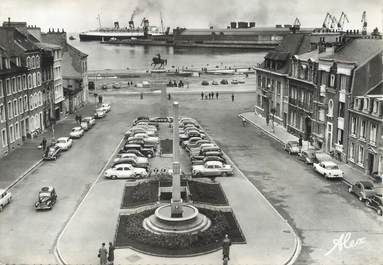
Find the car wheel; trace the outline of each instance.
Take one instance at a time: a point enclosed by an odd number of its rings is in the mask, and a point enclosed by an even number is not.
[[[222,177],[227,177],[228,176],[226,172],[223,172],[222,175]]]
[[[147,156],[148,158],[152,158],[153,156],[150,152]]]
[[[366,206],[368,207],[370,204],[368,200],[366,200],[365,203]]]
[[[115,175],[111,176],[112,177],[110,178],[114,180],[118,178],[116,177],[118,176]]]

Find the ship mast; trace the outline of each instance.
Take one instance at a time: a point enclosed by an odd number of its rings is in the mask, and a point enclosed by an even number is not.
[[[163,35],[164,31],[164,27],[163,22],[162,12],[160,12],[161,27],[162,33]]]
[[[96,18],[99,24],[99,28],[100,30],[102,26],[101,25],[101,18],[99,13]]]

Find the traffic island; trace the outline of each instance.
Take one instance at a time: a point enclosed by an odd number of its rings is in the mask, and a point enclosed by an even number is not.
[[[145,210],[139,213],[120,216],[116,233],[116,237],[115,244],[117,248],[131,248],[150,255],[161,256],[170,256],[174,257],[183,256],[192,256],[207,253],[218,250],[221,246],[225,234],[229,234],[233,243],[246,243],[245,237],[242,233],[235,216],[231,210],[214,210],[198,207],[198,211],[205,216],[211,221],[211,225],[207,230],[199,232],[195,234],[190,233],[174,234],[155,234],[145,229],[143,225],[144,220],[148,218],[154,214],[155,210]]]

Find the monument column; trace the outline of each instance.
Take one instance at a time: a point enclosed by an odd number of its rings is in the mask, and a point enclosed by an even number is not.
[[[174,113],[173,118],[173,165],[172,188],[171,211],[171,217],[182,217],[183,208],[182,207],[181,189],[180,170],[179,155],[180,157],[179,146],[179,126],[178,122],[179,114],[179,103],[174,101],[173,105],[173,109]]]

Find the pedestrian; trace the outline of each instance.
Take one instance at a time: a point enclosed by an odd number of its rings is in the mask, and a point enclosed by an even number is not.
[[[216,98],[218,101],[219,94],[220,93],[216,92]]]
[[[214,92],[211,92],[211,99],[214,99]]]
[[[107,256],[108,252],[105,246],[105,243],[102,243],[102,245],[100,249],[99,250],[98,256],[100,260],[100,265],[106,265],[107,263]]]
[[[230,251],[231,241],[228,235],[226,234],[222,244],[223,248],[223,260],[228,259],[226,260],[230,260],[229,253],[230,255]]]
[[[232,102],[234,102],[234,94],[232,94],[231,99],[232,97]]]
[[[201,100],[205,99],[204,98],[204,94],[205,93],[201,92]]]
[[[169,92],[168,96],[168,100],[171,100],[171,94]]]
[[[46,149],[47,143],[47,141],[45,137],[42,139],[42,144],[41,142],[42,146],[43,151],[47,150]]]
[[[205,95],[205,100],[209,99],[208,98],[208,95],[206,93]]]
[[[177,87],[177,83],[175,79],[173,82],[173,86],[176,87]]]
[[[109,244],[108,259],[110,265],[113,265],[114,261],[114,252],[115,248],[113,244],[110,241]]]
[[[78,120],[79,124],[81,124],[82,118],[82,116],[80,114],[78,118],[79,122]]]
[[[140,98],[142,101],[143,97],[143,92],[141,92],[140,94]]]
[[[102,104],[102,101],[103,99],[101,95],[100,96],[99,94],[98,99],[99,104]]]
[[[298,141],[299,152],[301,153],[303,144],[303,138],[301,134]]]

